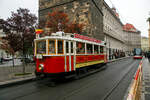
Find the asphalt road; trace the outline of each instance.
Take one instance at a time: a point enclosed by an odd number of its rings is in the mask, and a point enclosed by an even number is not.
[[[9,87],[5,87],[7,88],[0,89],[0,100],[123,100],[125,94],[136,70],[140,61],[141,60],[133,60],[132,58],[128,58],[126,59],[114,62],[108,64],[106,69],[85,77],[78,80],[70,80],[72,79],[66,80],[62,80],[58,82],[57,83],[56,87],[51,87],[50,82],[48,79],[40,80],[41,81],[36,81],[20,85]]]

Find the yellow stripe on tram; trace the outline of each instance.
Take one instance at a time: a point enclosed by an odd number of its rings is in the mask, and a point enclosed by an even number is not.
[[[88,66],[100,63],[104,63],[104,60],[100,60],[102,61],[93,61],[84,63],[76,64],[76,68],[78,68]]]

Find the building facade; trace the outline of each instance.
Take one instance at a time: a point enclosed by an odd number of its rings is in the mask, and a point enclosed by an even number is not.
[[[103,27],[103,14],[102,12],[103,0],[39,0],[39,21],[46,20],[46,15],[47,17],[48,12],[53,12],[51,11],[58,9],[56,10],[62,11],[69,15],[68,18],[69,16],[70,21],[79,23],[83,23],[85,25],[83,31],[83,35],[86,35],[97,39],[104,40]]]
[[[141,48],[141,32],[134,28],[133,29],[134,25],[131,29],[127,30],[129,29],[126,30],[126,25],[123,25],[121,21],[120,22],[119,14],[117,13],[115,8],[111,8],[107,5],[105,1],[101,0],[39,0],[39,20],[42,21],[46,20],[46,18],[48,14],[48,12],[52,12],[54,10],[62,11],[69,15],[68,18],[69,16],[70,21],[79,23],[83,23],[85,25],[83,31],[83,35],[85,35],[98,39],[106,41],[108,59],[113,59],[117,57],[122,56],[126,54],[131,54],[134,48]]]
[[[125,53],[126,51],[126,47],[127,49],[125,42],[123,31],[122,26],[123,28],[123,25],[119,18],[119,14],[117,13],[115,8],[111,8],[105,3],[107,2],[104,2],[103,11],[104,16],[103,17],[103,22],[104,26],[103,28],[105,36],[105,40],[107,44],[107,54],[109,58],[110,59],[114,59],[115,57],[116,52],[119,56],[120,54],[121,53]]]
[[[125,39],[127,47],[128,54],[129,52],[131,54],[133,52],[134,48],[141,48],[141,32],[135,28],[132,24],[127,23],[127,24],[123,26],[123,30],[125,35]]]
[[[141,40],[141,45],[142,51],[146,52],[149,51],[149,38],[147,37],[142,37]]]

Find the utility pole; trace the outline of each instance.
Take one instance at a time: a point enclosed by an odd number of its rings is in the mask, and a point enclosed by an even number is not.
[[[148,31],[149,35],[148,33],[149,37],[148,35],[149,41],[149,52],[150,50],[150,17],[148,19],[149,27]],[[149,11],[149,16],[150,16],[150,12]]]

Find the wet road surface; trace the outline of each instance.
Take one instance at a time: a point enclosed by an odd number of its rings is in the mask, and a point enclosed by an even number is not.
[[[85,77],[78,80],[69,79],[67,80],[62,80],[58,82],[57,83],[55,87],[52,87],[49,79],[40,80],[20,85],[13,86],[0,89],[0,100],[121,100],[123,99],[127,89],[132,79],[140,61],[141,60],[135,60],[131,58],[128,58],[121,60],[107,64],[107,68],[91,75]]]

